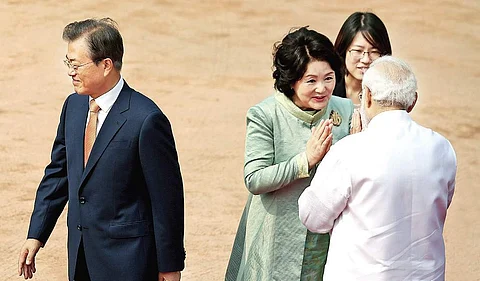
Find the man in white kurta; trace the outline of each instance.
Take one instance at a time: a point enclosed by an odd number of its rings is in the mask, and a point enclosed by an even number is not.
[[[412,121],[408,113],[413,107],[417,98],[415,77],[409,66],[400,60],[390,57],[382,57],[374,62],[363,78],[362,119],[368,126],[363,132],[346,137],[333,146],[320,164],[311,185],[305,190],[298,201],[300,218],[306,227],[313,232],[324,233],[331,232],[331,239],[324,276],[324,281],[337,280],[445,280],[445,250],[443,232],[447,209],[451,202],[454,190],[456,171],[456,155],[449,141],[439,134]]]

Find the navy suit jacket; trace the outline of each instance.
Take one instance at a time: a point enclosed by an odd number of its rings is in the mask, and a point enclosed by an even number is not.
[[[69,279],[73,280],[80,241],[83,239],[86,260],[92,280],[157,280],[158,272],[181,271],[184,267],[185,254],[183,242],[184,228],[184,209],[183,186],[173,135],[169,121],[153,101],[132,89],[126,83],[107,116],[98,134],[85,169],[83,164],[84,136],[88,107],[88,97],[72,93],[64,103],[55,140],[53,145],[50,164],[46,167],[44,176],[38,188],[28,236],[46,243],[64,207],[68,201],[68,241]]]

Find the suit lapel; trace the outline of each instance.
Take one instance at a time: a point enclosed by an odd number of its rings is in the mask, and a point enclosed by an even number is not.
[[[86,177],[98,161],[112,139],[127,120],[122,114],[124,112],[128,110],[130,105],[131,90],[125,82],[124,86],[118,97],[107,116],[95,140],[95,142],[91,152],[81,179],[80,185],[81,187]]]
[[[76,177],[78,176],[77,181],[83,173],[84,167],[83,165],[84,159],[83,153],[84,149],[84,141],[86,120],[89,108],[88,101],[88,96],[80,96],[81,100],[80,102],[80,106],[76,107],[73,116],[74,116],[72,129],[73,138],[71,151],[78,152],[83,152],[81,153],[73,153],[68,156],[73,158],[71,161]]]

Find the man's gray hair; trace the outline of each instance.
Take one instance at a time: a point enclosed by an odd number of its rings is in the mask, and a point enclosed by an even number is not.
[[[400,59],[390,56],[383,56],[372,63],[363,78],[362,87],[368,87],[371,91],[373,100],[382,106],[389,106],[398,107],[404,109],[408,109],[414,102],[416,98],[417,85],[417,81],[413,72],[409,65]]]

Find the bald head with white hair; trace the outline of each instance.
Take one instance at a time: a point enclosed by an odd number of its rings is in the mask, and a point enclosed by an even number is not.
[[[363,92],[360,109],[363,125],[365,128],[373,117],[382,112],[390,110],[405,110],[409,112],[412,110],[417,100],[417,81],[411,67],[403,61],[397,58],[390,56],[384,56],[374,61],[366,72],[363,78],[362,85]]]

